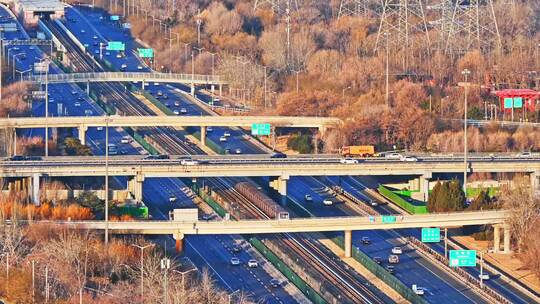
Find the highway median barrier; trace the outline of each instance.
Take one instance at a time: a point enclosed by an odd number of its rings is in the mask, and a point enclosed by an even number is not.
[[[425,204],[421,205],[416,205],[404,199],[399,195],[387,188],[382,185],[379,185],[378,189],[377,189],[379,193],[392,202],[408,212],[412,214],[425,214],[429,213]]]

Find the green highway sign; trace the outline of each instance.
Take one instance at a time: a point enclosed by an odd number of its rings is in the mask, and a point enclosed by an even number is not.
[[[433,243],[440,242],[440,228],[422,228],[421,233],[421,241],[425,243]]]
[[[115,41],[109,41],[107,45],[106,50],[111,51],[125,51],[125,45],[123,42]]]
[[[449,250],[449,266],[452,267],[475,267],[476,265],[476,250]]]
[[[251,134],[254,135],[270,135],[271,133],[271,125],[266,123],[253,123],[251,129]]]
[[[396,221],[396,216],[392,216],[384,215],[382,217],[382,223],[395,223]]]
[[[513,98],[504,98],[504,107],[505,109],[509,109],[512,108],[513,104]]]
[[[144,58],[153,58],[154,56],[154,54],[153,49],[149,48],[140,48],[139,47],[138,52],[139,57]]]
[[[523,101],[522,97],[515,97],[513,100],[513,107],[516,108],[522,108],[523,106]]]

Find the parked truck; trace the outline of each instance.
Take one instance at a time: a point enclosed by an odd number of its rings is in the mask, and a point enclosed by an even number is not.
[[[350,157],[354,156],[359,157],[370,157],[375,156],[375,147],[371,145],[364,145],[360,146],[345,146],[341,148],[341,154],[346,157]]]

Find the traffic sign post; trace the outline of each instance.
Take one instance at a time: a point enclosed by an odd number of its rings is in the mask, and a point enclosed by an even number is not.
[[[125,51],[125,45],[123,42],[115,41],[109,41],[107,45],[106,50],[111,51]]]
[[[266,123],[253,123],[251,129],[251,134],[256,136],[259,135],[270,135],[271,133],[271,125]]]
[[[382,218],[382,223],[395,223],[396,221],[396,216],[383,215]]]
[[[421,241],[425,243],[435,243],[440,242],[440,228],[422,228],[421,233]]]
[[[477,254],[476,250],[450,250],[449,253],[449,266],[452,267],[475,267],[476,265],[476,254]]]

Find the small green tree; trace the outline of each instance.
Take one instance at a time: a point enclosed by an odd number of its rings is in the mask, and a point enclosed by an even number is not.
[[[68,137],[64,140],[65,151],[67,155],[71,155],[73,156],[77,155],[82,156],[87,156],[92,155],[91,151],[89,147],[85,145],[82,145],[78,138]]]
[[[104,210],[104,202],[94,193],[90,191],[85,191],[81,193],[77,199],[77,203],[83,207],[86,207],[91,209],[94,214],[103,212]]]
[[[427,208],[431,212],[444,212],[464,210],[465,206],[465,195],[462,190],[460,184],[458,180],[451,180],[453,181],[438,182],[435,186],[428,200]]]
[[[489,190],[487,189],[482,189],[478,194],[472,201],[470,205],[467,209],[470,210],[490,210],[495,209],[498,207],[495,200],[489,196]]]
[[[298,152],[303,154],[307,154],[312,152],[314,147],[313,146],[312,141],[309,135],[299,135],[290,137],[287,142],[287,146],[291,149],[298,151]]]

